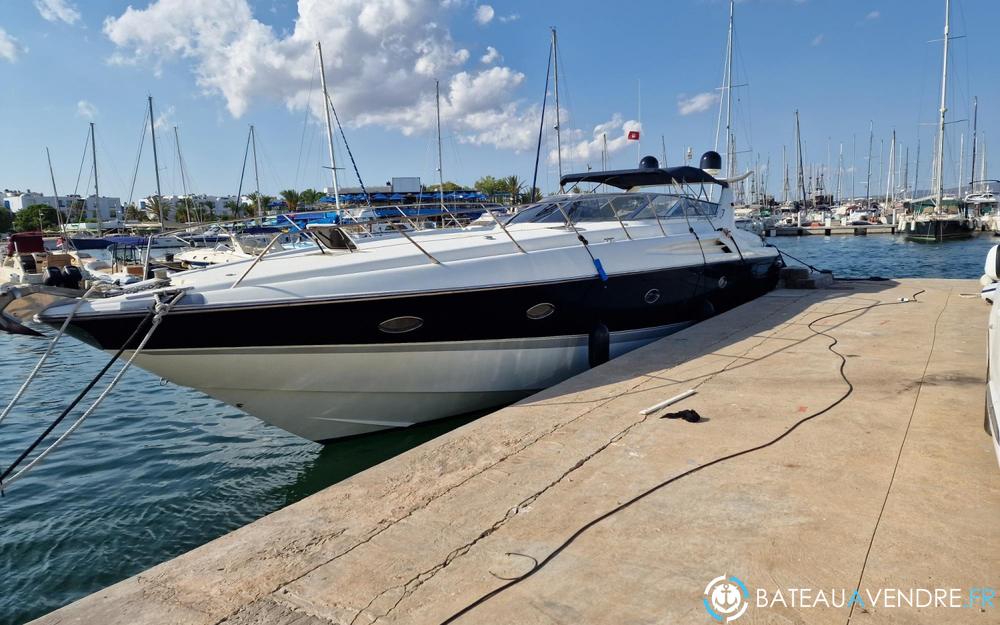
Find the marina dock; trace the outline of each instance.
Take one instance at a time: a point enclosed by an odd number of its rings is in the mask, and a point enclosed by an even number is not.
[[[995,623],[1000,601],[956,607],[758,605],[758,595],[804,588],[851,593],[856,589],[973,589],[995,585],[1000,559],[997,513],[1000,508],[1000,475],[990,438],[983,429],[988,310],[975,280],[913,280],[836,283],[832,289],[777,291],[598,367],[402,454],[208,544],[42,617],[36,623],[316,624],[442,623],[465,610],[458,623],[713,623],[704,603],[707,584],[719,576],[736,576],[747,586],[749,607],[742,623]],[[692,389],[694,394],[649,415],[641,411]],[[664,415],[695,410],[697,423]]]
[[[873,224],[869,225],[843,225],[791,226],[778,226],[767,228],[765,235],[770,236],[799,236],[814,235],[825,236],[846,235],[863,236],[871,234],[896,234],[896,226],[889,224]]]

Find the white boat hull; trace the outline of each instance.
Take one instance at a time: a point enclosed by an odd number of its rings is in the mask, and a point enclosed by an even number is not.
[[[181,385],[190,386],[280,428],[313,441],[323,441],[396,427],[402,427],[504,405],[557,383],[588,368],[588,336],[578,336],[420,344],[229,348],[148,351],[140,354],[136,361],[139,366]],[[612,333],[610,354],[613,358],[687,326],[686,322],[646,329]]]

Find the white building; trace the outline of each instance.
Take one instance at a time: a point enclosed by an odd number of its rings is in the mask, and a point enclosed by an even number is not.
[[[76,195],[61,196],[57,198],[28,190],[24,192],[13,190],[4,190],[3,205],[15,213],[29,206],[39,204],[47,205],[61,211],[71,221],[79,221],[96,220],[99,216],[102,221],[112,221],[121,218],[122,212],[122,207],[120,199],[116,197],[99,197],[92,195],[86,198]]]

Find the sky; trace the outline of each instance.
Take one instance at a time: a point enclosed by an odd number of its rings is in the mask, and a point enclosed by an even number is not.
[[[49,147],[59,194],[91,192],[93,167],[85,148],[89,124],[94,121],[101,195],[138,198],[156,192],[148,130],[137,162],[149,95],[153,96],[162,193],[234,194],[239,186],[249,126],[255,126],[259,183],[263,193],[331,185],[315,42],[322,41],[330,93],[362,179],[369,185],[383,184],[394,176],[419,176],[426,185],[437,180],[435,80],[440,82],[443,178],[471,186],[481,175],[533,177],[552,26],[557,29],[563,174],[602,166],[603,135],[607,137],[610,168],[634,167],[640,155],[653,154],[673,166],[715,147],[729,7],[725,0],[600,1],[335,0],[0,0],[0,188],[52,192],[44,148]],[[843,193],[864,196],[870,123],[873,127],[872,193],[884,186],[892,130],[921,188],[928,187],[939,96],[944,0],[742,0],[735,5],[734,123],[739,168],[766,170],[769,189],[781,196],[783,145],[791,167],[795,153],[794,110],[799,110],[805,164],[817,170],[831,164],[827,187],[832,189],[843,145]],[[966,141],[963,179],[969,177],[972,96],[979,96],[978,123],[982,143],[996,151],[990,176],[1000,177],[1000,97],[994,29],[1000,22],[1000,1],[953,0],[945,182],[958,180],[961,134]],[[559,187],[552,86],[550,82],[537,185],[548,193]],[[342,186],[357,186],[357,174],[338,136],[338,175]],[[251,157],[243,190],[256,188]],[[641,128],[640,142],[626,140],[627,131]],[[188,175],[181,177],[177,144]]]

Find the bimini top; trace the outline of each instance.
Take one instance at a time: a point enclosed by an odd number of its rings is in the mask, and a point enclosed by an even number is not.
[[[689,166],[681,166],[665,168],[646,168],[569,174],[562,177],[560,182],[562,186],[572,183],[587,182],[609,185],[621,189],[629,189],[634,187],[679,184],[715,184],[725,187],[729,186],[727,182],[715,178],[701,169]]]

